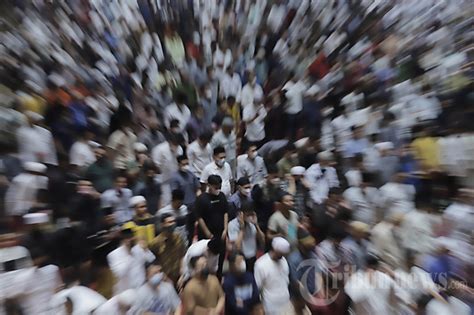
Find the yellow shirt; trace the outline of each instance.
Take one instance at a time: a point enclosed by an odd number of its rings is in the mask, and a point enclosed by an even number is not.
[[[420,161],[421,165],[424,169],[431,169],[439,167],[439,147],[438,143],[437,138],[431,137],[425,137],[419,138],[414,140],[411,145],[414,152],[415,157]]]
[[[142,220],[142,222],[138,222],[138,225],[135,221],[130,221],[124,224],[123,227],[125,229],[131,229],[133,232],[135,237],[139,240],[143,239],[144,240],[145,240],[147,244],[150,244],[151,242],[155,237],[155,225],[151,222],[150,221],[152,220]]]

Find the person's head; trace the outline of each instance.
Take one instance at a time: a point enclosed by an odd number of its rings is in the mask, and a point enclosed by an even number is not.
[[[284,149],[284,156],[288,159],[295,159],[295,161],[298,157],[297,151],[295,146],[293,143],[289,143]]]
[[[160,219],[162,232],[167,233],[169,234],[173,232],[176,226],[176,220],[175,216],[171,213],[166,213],[162,215]]]
[[[339,246],[339,245],[344,238],[346,237],[346,233],[342,225],[340,224],[336,224],[332,226],[329,232],[328,238],[334,245]]]
[[[204,148],[208,145],[211,140],[213,133],[209,131],[204,131],[206,132],[201,133],[198,138],[199,145],[203,148]]]
[[[192,268],[194,277],[195,277],[201,280],[207,280],[208,277],[210,273],[210,270],[208,266],[208,260],[206,256],[202,255],[200,256],[192,257],[190,260],[190,264]]]
[[[272,241],[271,247],[270,256],[274,261],[277,261],[281,259],[286,255],[290,253],[290,246],[289,242],[285,239],[281,237],[274,237]]]
[[[254,160],[257,156],[258,154],[257,150],[257,146],[255,145],[251,145],[247,148],[246,153],[247,151],[247,155],[250,160]]]
[[[319,153],[318,152],[317,159],[318,157],[318,161],[321,167],[326,167],[330,165],[332,160],[333,160],[333,154],[329,151],[323,151]]]
[[[154,261],[146,266],[146,273],[148,284],[154,289],[156,289],[164,279],[164,275],[161,267],[158,263],[158,261]]]
[[[209,257],[219,255],[225,248],[225,243],[221,240],[220,236],[216,237],[215,237],[209,240],[207,247],[206,256]]]
[[[316,243],[315,239],[311,235],[307,230],[300,228],[299,227],[297,235],[298,239],[298,247],[300,251],[304,254],[307,254],[311,252],[315,249]]]
[[[130,207],[134,210],[136,215],[139,217],[141,217],[147,213],[147,205],[146,200],[143,196],[139,195],[137,196],[135,196],[130,199]]]
[[[208,178],[208,188],[209,194],[216,196],[218,196],[221,192],[222,182],[222,178],[218,175],[210,175]]]
[[[126,176],[122,174],[117,174],[115,178],[115,185],[116,189],[122,189],[127,187],[127,180]]]
[[[177,160],[179,168],[179,171],[184,172],[182,173],[189,171],[189,161],[186,155],[180,155],[182,156],[178,156]]]
[[[236,100],[237,99],[233,96],[228,96],[226,102],[229,107],[231,107],[235,104]]]
[[[232,131],[234,127],[234,123],[231,117],[225,117],[222,122],[221,129],[222,127],[222,130],[225,135],[229,135]]]
[[[78,193],[86,193],[90,192],[93,188],[92,182],[89,180],[85,178],[82,178],[77,181],[76,189]]]
[[[240,211],[243,215],[244,219],[245,222],[250,223],[255,223],[256,217],[255,204],[251,201],[243,201],[241,207]]]
[[[171,145],[178,145],[179,143],[179,137],[176,135],[179,135],[181,130],[181,128],[179,120],[175,119],[172,119],[170,122],[169,127],[170,135],[168,141],[170,144]]]
[[[129,248],[130,249],[132,248],[135,242],[135,237],[133,232],[132,229],[128,228],[124,229],[122,229],[121,234],[121,244]]]
[[[186,102],[186,94],[183,93],[185,92],[177,92],[175,96],[175,101],[178,106],[184,105]]]
[[[95,157],[97,161],[102,161],[106,156],[106,150],[101,146],[100,146],[94,149],[94,151]]]
[[[280,183],[279,172],[277,166],[274,164],[269,164],[267,167],[267,178],[266,176],[267,184],[268,184],[274,187],[279,187]]]
[[[376,255],[372,254],[368,254],[365,259],[366,265],[366,269],[375,270],[378,268],[379,264],[379,259]]]
[[[144,173],[147,181],[149,181],[153,182],[155,178],[157,172],[157,168],[155,164],[151,159],[147,159],[144,163],[142,167]]]
[[[360,187],[363,188],[368,187],[372,187],[373,185],[374,180],[373,179],[373,174],[369,172],[364,171],[361,175],[361,180]]]
[[[184,191],[181,189],[176,189],[172,191],[172,196],[171,205],[173,209],[178,209],[183,205],[184,197]]]
[[[215,148],[213,152],[213,158],[216,165],[220,168],[224,167],[225,162],[226,158],[226,152],[224,147],[220,146],[219,146]]]
[[[296,180],[294,181],[298,181],[300,180],[304,177],[305,169],[303,166],[295,166],[291,168],[290,172],[291,176]]]
[[[237,184],[237,188],[240,194],[247,197],[250,196],[251,190],[251,185],[249,180],[248,177],[242,177],[238,179]]]
[[[236,252],[230,254],[228,258],[229,264],[229,268],[230,272],[237,275],[241,275],[245,273],[246,271],[246,263],[245,258],[242,253]]]
[[[288,211],[294,208],[294,200],[293,195],[287,192],[283,192],[280,196],[279,201],[280,204],[279,207],[281,211]]]

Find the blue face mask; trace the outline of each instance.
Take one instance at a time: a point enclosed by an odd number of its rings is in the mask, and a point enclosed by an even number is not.
[[[159,273],[157,274],[156,274],[150,278],[149,282],[152,287],[157,287],[161,282],[163,278],[163,273]]]

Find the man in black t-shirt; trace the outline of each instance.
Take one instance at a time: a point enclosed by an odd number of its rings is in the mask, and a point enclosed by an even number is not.
[[[195,206],[195,215],[198,222],[198,236],[199,240],[206,239],[211,239],[214,237],[220,237],[224,242],[227,236],[228,216],[228,203],[226,197],[221,191],[222,180],[220,176],[216,175],[210,175],[208,178],[208,192],[203,193],[197,198]],[[223,264],[225,256],[225,247],[223,247],[223,251],[220,255],[219,260],[219,265],[217,274],[219,278],[221,277]]]

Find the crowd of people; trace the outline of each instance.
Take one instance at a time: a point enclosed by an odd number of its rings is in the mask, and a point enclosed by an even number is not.
[[[122,0],[10,1],[3,1],[1,26],[0,211],[0,314],[71,314],[75,315],[146,314],[227,315],[358,314],[387,314],[466,315],[474,312],[474,110],[472,60],[472,2],[468,0],[325,0]]]

